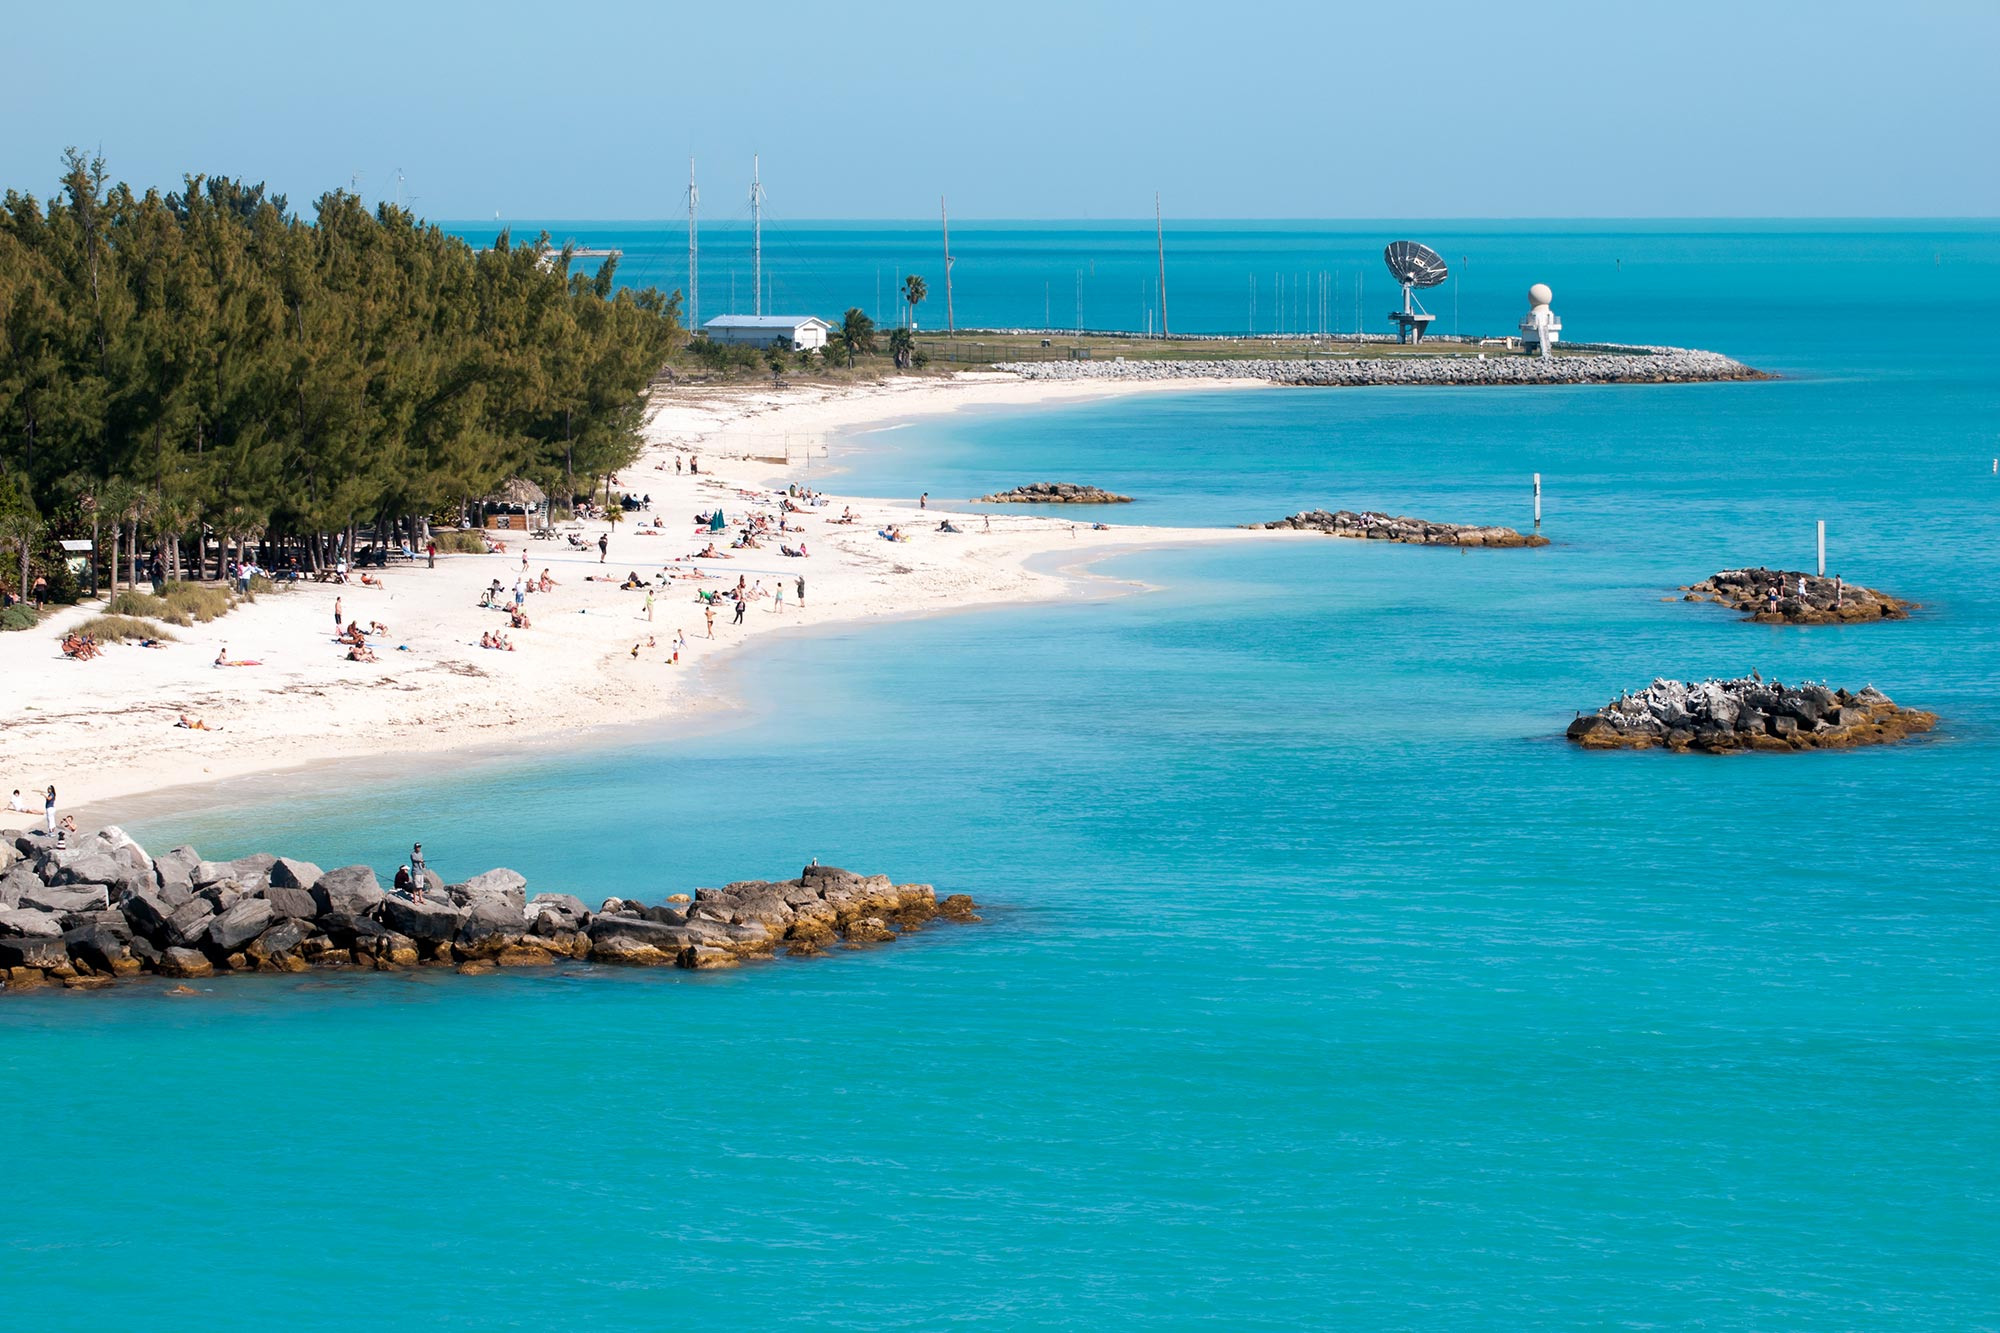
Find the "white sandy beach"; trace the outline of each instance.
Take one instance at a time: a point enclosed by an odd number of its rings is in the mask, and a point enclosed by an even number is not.
[[[1074,521],[998,513],[971,515],[937,503],[921,514],[915,501],[828,494],[826,506],[792,516],[811,555],[785,559],[774,541],[724,560],[686,560],[709,539],[694,536],[694,514],[720,506],[733,524],[757,507],[777,518],[775,489],[804,479],[832,433],[969,407],[1017,407],[1191,387],[1180,383],[1027,383],[1007,375],[891,379],[874,385],[663,391],[648,418],[646,455],[621,477],[625,491],[653,496],[653,512],[618,524],[586,523],[587,551],[560,541],[509,541],[504,554],[446,556],[385,571],[382,587],[299,583],[208,624],[174,629],[179,641],[158,650],[112,644],[93,662],[67,661],[57,646],[64,629],[98,611],[96,604],[69,609],[30,631],[0,635],[0,795],[57,785],[60,808],[115,820],[120,799],[298,766],[568,739],[593,729],[672,719],[716,702],[700,685],[702,665],[767,634],[838,623],[1061,598],[1079,587],[1077,578],[1028,568],[1037,555],[1074,550],[1078,558],[1170,542],[1285,539],[1279,534],[1122,526],[1090,531],[1116,512],[1081,506]],[[530,574],[548,570],[559,586],[525,601],[532,628],[508,631],[515,652],[481,649],[481,631],[507,629],[506,615],[476,605],[494,578],[511,592],[525,551]],[[753,601],[741,627],[724,601],[709,640],[694,590],[734,588],[739,575],[767,591],[784,581],[783,610],[768,596]],[[384,622],[376,664],[350,663],[332,637],[335,597],[349,620]],[[713,578],[656,585],[653,621],[643,611],[645,592],[618,589],[628,571],[658,581],[667,564],[696,565]],[[700,456],[703,476],[675,475],[675,454]],[[893,544],[877,535],[884,523],[900,523],[910,540]],[[184,712],[216,729],[192,732],[174,725]],[[862,521],[848,527],[828,522],[850,504]],[[260,664],[220,669],[212,664],[226,644],[228,658]],[[955,513],[964,535],[937,532],[938,522]],[[678,666],[670,662],[676,630],[688,640]],[[610,531],[609,559],[600,564],[595,539]],[[806,578],[806,606],[798,606],[795,579]],[[1020,476],[1020,482],[1093,478]],[[9,814],[15,826],[40,817]]]

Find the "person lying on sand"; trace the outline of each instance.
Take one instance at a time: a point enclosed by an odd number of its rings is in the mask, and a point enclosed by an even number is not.
[[[946,519],[938,525],[937,531],[945,533],[961,533],[963,530],[957,527],[950,519]]]
[[[802,541],[796,549],[790,546],[781,546],[781,554],[786,557],[799,558],[805,558],[809,555],[805,545]]]
[[[355,643],[350,647],[345,659],[352,662],[370,663],[377,662],[378,658],[374,651],[364,643]]]
[[[844,507],[840,518],[827,520],[831,523],[849,525],[859,522],[859,518],[853,512],[850,507]]]
[[[187,713],[181,713],[175,727],[192,730],[215,731],[222,730],[218,727],[212,728],[204,720],[192,718]]]

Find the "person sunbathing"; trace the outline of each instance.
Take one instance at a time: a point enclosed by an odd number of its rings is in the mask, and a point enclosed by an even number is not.
[[[350,647],[345,659],[352,662],[371,663],[378,661],[376,654],[365,643],[357,642]]]
[[[185,713],[181,713],[175,727],[184,729],[209,731],[214,730],[220,730],[220,728],[211,728],[204,720],[193,718]]]
[[[360,575],[361,583],[365,586],[377,588],[382,588],[385,586],[382,580],[365,572]]]
[[[511,628],[523,629],[532,627],[530,619],[523,610],[517,608],[510,613]]]
[[[808,554],[805,543],[801,542],[797,548],[786,546],[781,546],[781,554],[786,557],[805,558]]]
[[[542,592],[547,592],[557,585],[557,580],[553,579],[549,569],[545,567],[537,581]]]
[[[949,519],[946,519],[938,525],[937,531],[947,533],[959,533],[963,530],[959,528]]]

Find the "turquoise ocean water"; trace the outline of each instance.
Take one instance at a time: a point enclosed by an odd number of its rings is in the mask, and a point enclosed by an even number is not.
[[[1992,803],[2000,768],[2000,477],[1992,326],[2000,298],[2000,229],[1942,224],[1894,229],[1494,228],[1472,235],[1552,284],[1571,329],[1716,347],[1788,377],[1770,384],[1579,389],[1206,392],[917,423],[838,445],[843,489],[948,497],[1039,478],[1088,480],[1137,494],[1130,518],[1184,525],[1249,521],[1325,504],[1524,524],[1529,473],[1545,474],[1547,550],[1466,554],[1321,541],[1121,556],[1081,601],[788,638],[731,669],[746,709],[710,730],[497,765],[326,784],[267,804],[153,817],[142,839],[382,863],[419,836],[447,875],[511,863],[543,888],[650,895],[827,860],[974,893],[988,919],[865,953],[721,974],[243,978],[182,1002],[145,987],[0,1002],[14,1206],[0,1227],[0,1283],[12,1308],[171,1328],[1481,1328],[1954,1329],[2000,1328],[1999,935]],[[1654,676],[1749,670],[1881,687],[1947,718],[1936,739],[1895,749],[1789,757],[1582,755],[1559,740],[1570,716]],[[1909,623],[1811,631],[1748,626],[1673,589],[1732,563],[1809,561],[1814,519],[1828,521],[1831,571],[1923,601]],[[899,233],[805,229],[799,245],[837,273],[854,245],[893,251]],[[1301,228],[1240,240],[1308,268],[1326,240]],[[1198,272],[1232,292],[1234,251]]]

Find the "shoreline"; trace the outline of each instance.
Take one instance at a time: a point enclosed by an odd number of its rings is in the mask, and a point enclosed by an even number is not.
[[[654,621],[643,619],[640,594],[594,576],[656,575],[702,543],[689,536],[693,513],[719,504],[735,518],[750,502],[742,493],[804,479],[831,439],[970,408],[1013,409],[1195,387],[1249,387],[1243,382],[1045,385],[991,373],[846,386],[664,391],[648,409],[643,457],[621,477],[626,492],[654,495],[660,536],[640,539],[637,522],[582,524],[586,541],[610,531],[613,559],[601,563],[564,542],[508,541],[505,554],[448,556],[382,572],[383,588],[302,583],[262,597],[216,621],[173,630],[180,640],[159,651],[115,644],[93,663],[66,661],[55,646],[64,628],[100,611],[97,603],[64,609],[31,630],[0,636],[0,676],[26,683],[21,701],[0,726],[9,762],[0,784],[33,793],[54,782],[61,811],[93,824],[161,819],[254,781],[295,790],[338,774],[341,783],[451,756],[482,766],[558,746],[659,739],[736,717],[747,701],[729,683],[737,652],[769,636],[1065,599],[1088,585],[1087,565],[1130,550],[1274,538],[1239,530],[1115,525],[1082,538],[1072,520],[918,506],[891,498],[827,494],[827,505],[796,516],[812,555],[803,561],[778,558],[776,539],[731,561],[698,561],[712,588],[785,580],[785,613],[754,601],[740,628],[721,612],[711,642],[686,583],[656,585]],[[473,605],[492,578],[511,586],[525,545],[529,573],[550,569],[559,586],[526,601],[533,628],[510,632],[518,651],[494,653],[476,645],[482,627],[505,628],[505,619]],[[348,619],[388,621],[376,664],[347,663],[333,644],[325,620],[338,596]],[[220,670],[209,664],[225,643],[258,667]],[[674,455],[701,457],[702,477],[675,476]],[[911,540],[891,546],[875,534],[883,523],[903,524]],[[0,829],[39,826],[39,814],[8,813]],[[864,520],[849,529],[825,522],[847,505]],[[688,635],[680,666],[668,665],[674,631]],[[790,583],[805,575],[809,605],[801,615]],[[184,712],[216,729],[184,731],[173,724]],[[959,536],[934,531],[949,516],[967,530]]]

